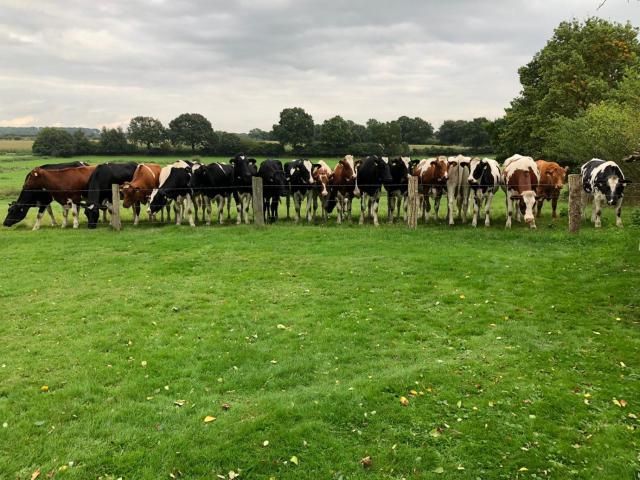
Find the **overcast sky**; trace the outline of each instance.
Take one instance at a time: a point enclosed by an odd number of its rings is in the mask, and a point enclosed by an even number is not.
[[[544,45],[558,22],[575,17],[582,19],[595,14],[611,20],[640,22],[640,3],[633,0],[610,0],[596,13],[600,0],[323,0],[163,0],[90,2],[85,0],[0,0],[0,126],[58,125],[95,127],[125,125],[135,115],[157,116],[165,124],[182,112],[204,113],[216,130],[243,132],[255,127],[269,130],[284,107],[303,106],[318,123],[336,114],[363,123],[368,119],[391,120],[401,115],[420,116],[437,125],[449,118],[498,117],[520,89],[516,70]]]

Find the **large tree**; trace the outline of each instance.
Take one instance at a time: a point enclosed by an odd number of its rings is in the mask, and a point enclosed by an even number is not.
[[[352,136],[349,123],[340,116],[336,116],[324,121],[321,128],[320,138],[323,143],[335,147],[345,147],[352,143]]]
[[[211,123],[203,115],[195,113],[184,113],[172,120],[169,124],[169,132],[172,143],[177,144],[184,144],[190,146],[193,154],[197,147],[201,147],[207,144],[214,132]]]
[[[411,118],[407,116],[400,116],[397,121],[400,127],[402,140],[404,142],[412,144],[427,144],[433,136],[434,131],[432,125],[428,122],[419,117]]]
[[[57,157],[65,157],[72,156],[75,152],[74,138],[70,133],[60,128],[46,127],[39,131],[32,146],[32,152],[37,155],[47,155]]]
[[[387,153],[394,152],[402,142],[402,138],[400,125],[397,121],[387,122],[380,122],[374,118],[367,121],[367,135],[369,142],[378,143],[382,145]]]
[[[285,108],[280,114],[280,119],[279,123],[273,126],[273,132],[274,136],[282,145],[291,144],[294,148],[301,145],[312,141],[314,136],[314,124],[312,116],[305,112],[301,107]]]
[[[103,127],[100,134],[99,143],[99,147],[100,153],[109,154],[119,154],[128,153],[131,149],[129,145],[125,134],[121,127],[118,127],[114,129],[108,129]]]
[[[640,45],[638,41],[638,30],[630,24],[613,23],[599,18],[590,18],[583,22],[576,21],[563,22],[556,28],[553,36],[528,64],[518,69],[523,91],[513,100],[506,114],[504,130],[501,135],[501,147],[503,155],[516,152],[537,156],[542,152],[545,140],[554,124],[554,118],[559,116],[573,118],[586,110],[590,105],[600,102],[621,80],[627,68],[638,68],[640,56]]]
[[[150,117],[142,116],[138,116],[131,119],[128,129],[128,134],[129,140],[135,143],[146,146],[147,150],[150,150],[153,145],[157,145],[161,143],[165,136],[165,130],[160,120]]]

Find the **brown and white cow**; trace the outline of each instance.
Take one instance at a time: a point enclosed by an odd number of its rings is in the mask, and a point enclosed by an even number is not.
[[[337,207],[337,223],[340,224],[344,218],[351,221],[352,215],[352,203],[354,196],[360,196],[356,188],[356,181],[357,173],[353,155],[347,155],[339,161],[334,170],[332,178],[330,182],[330,193],[326,211],[330,214],[334,207]]]
[[[552,217],[557,218],[556,210],[559,196],[564,184],[569,167],[561,167],[558,163],[541,160],[535,161],[540,174],[540,179],[537,190],[538,201],[537,210],[537,216],[539,217],[545,199],[551,201],[552,209]]]
[[[420,205],[419,209],[423,211],[425,222],[428,222],[431,208],[429,200],[429,196],[433,196],[434,200],[435,219],[438,220],[438,214],[442,195],[447,185],[448,173],[447,157],[443,156],[435,158],[422,159],[414,168],[413,175],[418,176],[420,187]]]
[[[320,198],[321,211],[323,221],[326,222],[328,215],[327,209],[329,200],[329,193],[330,183],[333,177],[333,173],[330,167],[322,160],[312,166],[312,176],[314,181],[313,196],[313,218],[315,219],[318,202],[318,198]]]
[[[140,213],[140,204],[147,204],[153,190],[158,188],[160,173],[162,168],[160,165],[152,163],[145,163],[138,165],[130,182],[125,182],[122,187],[123,197],[123,207],[128,208],[133,207],[134,213],[134,225],[138,225]],[[153,220],[153,215],[150,213],[150,220]],[[167,212],[169,215],[169,210],[167,207]],[[163,212],[161,209],[161,214],[163,217]]]
[[[536,164],[531,157],[527,157],[517,154],[507,159],[504,163],[503,177],[506,194],[507,217],[506,228],[511,228],[513,212],[515,209],[519,220],[522,214],[526,223],[532,228],[536,229],[535,218],[536,192],[538,185],[540,175]]]
[[[78,207],[81,201],[87,198],[89,181],[97,166],[83,166],[60,169],[49,169],[38,167],[34,168],[26,177],[21,193],[17,201],[11,204],[4,222],[4,226],[10,226],[24,219],[30,207],[39,205],[43,194],[48,195],[48,201],[54,200],[63,206],[63,219],[62,228],[66,227],[68,220],[68,212],[71,207],[73,218],[73,227],[78,229]],[[45,210],[41,208],[36,221],[33,230],[37,230]]]

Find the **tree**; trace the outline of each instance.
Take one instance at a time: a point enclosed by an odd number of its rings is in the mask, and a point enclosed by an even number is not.
[[[434,131],[432,125],[428,122],[418,117],[413,118],[413,119],[406,116],[401,116],[397,120],[401,130],[402,141],[407,143],[416,144],[426,144],[433,136]]]
[[[74,144],[74,155],[87,155],[93,153],[95,149],[94,147],[94,143],[90,141],[82,129],[77,129],[72,136]]]
[[[356,143],[367,142],[367,130],[365,126],[356,123],[349,119],[347,122],[348,123],[352,138],[352,142]]]
[[[461,145],[464,137],[466,122],[463,120],[445,120],[437,132],[437,138],[441,145]]]
[[[264,130],[258,128],[254,128],[248,133],[248,137],[252,138],[253,139],[265,141],[269,140],[273,140],[272,139],[271,133]]]
[[[562,22],[555,30],[553,36],[528,64],[518,69],[523,91],[514,99],[506,112],[504,129],[501,135],[501,153],[514,152],[539,156],[556,123],[552,120],[558,116],[574,118],[584,112],[588,107],[601,101],[617,86],[628,68],[638,68],[640,64],[640,44],[638,40],[638,30],[630,24],[613,23],[599,18],[590,18],[583,22],[576,21]]]
[[[336,116],[324,121],[322,125],[320,139],[326,144],[335,147],[345,147],[352,143],[352,137],[349,123],[340,116]]]
[[[159,145],[165,137],[165,130],[161,122],[157,119],[150,117],[138,116],[131,119],[128,129],[128,136],[131,141],[137,144],[146,145],[147,150],[151,150],[152,145]]]
[[[222,131],[217,131],[211,138],[210,142],[207,149],[212,153],[228,155],[235,155],[242,151],[242,142],[240,137],[235,134]]]
[[[489,120],[484,117],[474,118],[471,122],[466,122],[463,128],[462,145],[475,148],[488,146],[490,143],[489,127],[491,123]]]
[[[378,143],[382,145],[387,153],[390,153],[396,151],[402,142],[402,138],[400,124],[396,121],[382,123],[374,119],[367,120],[367,135],[370,142]]]
[[[314,124],[312,116],[306,113],[304,109],[297,107],[284,109],[280,114],[280,119],[279,123],[273,126],[274,137],[283,145],[290,144],[295,147],[312,141],[314,134]]]
[[[72,156],[75,152],[74,139],[72,135],[66,131],[58,128],[46,127],[39,131],[32,146],[32,152],[37,155],[47,155],[57,157],[67,157]]]
[[[193,154],[197,148],[206,145],[213,133],[213,129],[211,123],[203,115],[195,113],[184,113],[172,120],[169,124],[169,131],[171,140],[174,145],[179,144],[189,145]]]
[[[121,127],[114,129],[108,129],[103,126],[99,140],[99,147],[100,153],[107,154],[118,154],[129,153],[131,150],[130,145],[128,144],[126,136]]]

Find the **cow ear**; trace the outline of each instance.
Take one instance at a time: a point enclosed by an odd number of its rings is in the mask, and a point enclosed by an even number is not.
[[[257,162],[255,158],[251,158],[247,160],[251,164],[255,166]]]
[[[316,172],[316,171],[322,167],[322,165],[317,163],[316,164],[312,164],[312,174]]]
[[[430,162],[430,166],[431,165],[433,166],[437,164],[437,160],[433,160]]]
[[[451,161],[450,160],[449,165],[454,167],[457,166],[457,162],[455,161]]]
[[[568,173],[570,168],[569,166],[565,166],[564,168],[563,166],[565,173]]]
[[[235,162],[235,158],[231,158],[229,161],[230,164],[235,164],[236,160]]]

